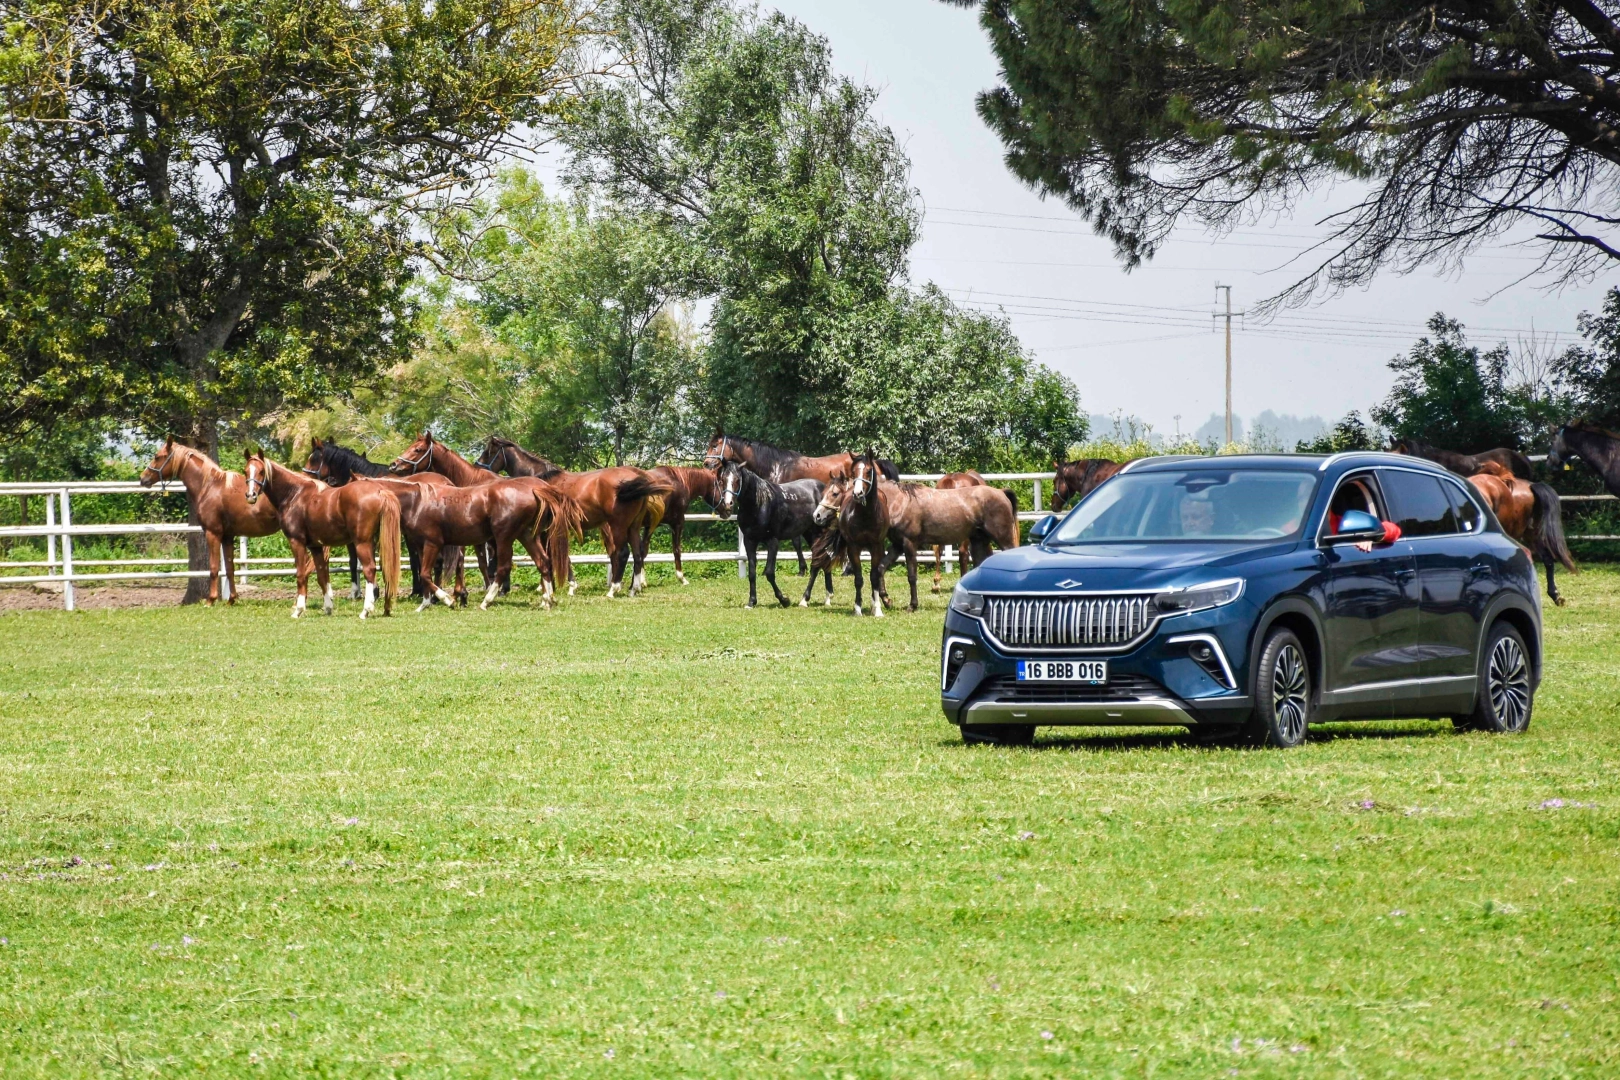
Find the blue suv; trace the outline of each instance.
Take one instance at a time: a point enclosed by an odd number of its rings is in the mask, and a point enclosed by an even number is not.
[[[1060,520],[1050,515],[1031,529],[1031,545],[997,553],[964,577],[952,596],[942,636],[942,709],[969,742],[1028,743],[1043,725],[1179,725],[1239,732],[1270,746],[1298,746],[1312,721],[1448,717],[1463,727],[1513,733],[1527,728],[1542,666],[1541,610],[1533,564],[1466,483],[1424,460],[1378,453],[1139,459],[1095,490]]]

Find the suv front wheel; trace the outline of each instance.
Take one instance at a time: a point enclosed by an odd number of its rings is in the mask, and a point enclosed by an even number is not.
[[[1278,628],[1268,635],[1259,655],[1255,707],[1248,733],[1253,740],[1264,745],[1283,748],[1295,747],[1304,741],[1314,709],[1310,667],[1305,649],[1297,636],[1287,628]]]

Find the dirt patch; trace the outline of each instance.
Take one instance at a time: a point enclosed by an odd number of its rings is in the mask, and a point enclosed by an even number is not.
[[[77,610],[97,610],[179,606],[185,594],[184,586],[165,584],[131,585],[77,586],[75,590],[75,605]],[[62,609],[61,587],[52,585],[0,587],[0,612]],[[243,598],[251,600],[283,599],[291,601],[295,594],[293,587],[272,587],[248,586]]]

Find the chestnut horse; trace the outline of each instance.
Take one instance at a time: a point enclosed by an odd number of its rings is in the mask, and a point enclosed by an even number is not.
[[[863,578],[861,550],[870,552],[873,616],[883,617],[883,603],[887,598],[884,576],[884,559],[890,519],[888,498],[881,484],[880,466],[874,452],[870,448],[863,454],[854,457],[851,471],[834,470],[813,515],[816,524],[828,528],[836,518],[838,533],[842,536],[854,571],[856,616],[862,615],[861,593]],[[805,600],[814,584],[816,567],[812,566],[810,580],[806,587]]]
[[[256,505],[262,493],[275,508],[297,564],[297,596],[292,614],[296,619],[306,610],[308,570],[313,562],[323,597],[323,611],[332,614],[333,602],[326,548],[339,543],[351,547],[358,555],[366,581],[365,600],[360,616],[363,621],[374,609],[377,569],[380,561],[384,583],[384,615],[390,615],[398,588],[400,568],[400,503],[395,494],[376,482],[358,481],[335,489],[265,458],[262,452],[254,451],[246,459],[247,502]]]
[[[476,467],[463,461],[468,467],[542,479],[575,498],[584,513],[583,528],[600,528],[609,560],[609,598],[620,590],[626,561],[634,559],[630,596],[646,588],[645,572],[646,538],[662,519],[666,498],[674,492],[674,483],[635,467],[619,466],[578,473],[568,471],[506,439],[491,436]],[[422,439],[406,455],[421,453]],[[570,595],[577,589],[577,582],[570,578]]]
[[[937,490],[951,490],[979,486],[989,486],[979,471],[970,470],[945,474],[935,485]],[[936,594],[940,593],[943,547],[936,544],[933,548],[934,559],[932,592]],[[961,572],[965,573],[976,563],[977,555],[970,560],[968,551],[959,548]],[[1016,527],[1016,515],[1018,507],[1016,492],[1010,488],[1001,489],[1013,507]]]
[[[712,507],[716,506],[716,474],[708,469],[684,466],[658,466],[649,470],[649,475],[669,482],[674,490],[664,498],[663,523],[668,525],[671,531],[673,559],[676,576],[683,585],[688,584],[682,565],[682,542],[685,520],[692,499],[701,498]],[[646,551],[653,527],[644,519],[640,550]]]
[[[1439,448],[1413,438],[1392,440],[1389,452],[1423,458],[1437,463],[1457,475],[1466,478],[1488,470],[1487,465],[1498,465],[1511,476],[1527,481],[1533,479],[1532,465],[1524,454],[1511,448],[1498,448],[1470,455]]]
[[[234,569],[235,557],[233,547],[236,537],[262,537],[279,531],[280,525],[274,506],[254,505],[246,497],[246,480],[242,474],[225,470],[203,452],[180,443],[169,437],[141,473],[139,481],[144,488],[178,479],[186,489],[192,508],[205,535],[210,571],[207,602],[211,607],[218,598],[221,555],[224,562],[230,604],[234,605],[238,592]]]
[[[1053,501],[1049,511],[1054,513],[1059,512],[1070,498],[1082,499],[1097,487],[1120,471],[1126,464],[1107,459],[1092,458],[1065,462],[1053,462],[1056,475],[1053,487]]]
[[[1555,564],[1561,564],[1571,572],[1578,572],[1566,543],[1561,516],[1561,503],[1556,492],[1548,484],[1528,482],[1514,476],[1505,465],[1493,461],[1485,463],[1481,471],[1466,478],[1492,510],[1506,533],[1546,566],[1548,596],[1559,606],[1566,604],[1555,583]]]
[[[985,485],[943,490],[916,484],[883,482],[880,486],[888,504],[891,551],[885,567],[892,566],[902,553],[906,558],[912,612],[918,608],[917,579],[918,547],[950,544],[972,553],[975,564],[988,557],[991,542],[1004,551],[1019,545],[1019,531],[1016,513],[1003,492]]]

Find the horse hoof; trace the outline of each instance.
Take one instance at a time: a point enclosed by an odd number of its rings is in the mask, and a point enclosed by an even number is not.
[[[808,608],[809,604],[807,599],[801,599],[799,606],[803,608]]]
[[[1556,606],[1562,607],[1566,605],[1567,599],[1561,596],[1557,596],[1552,598]]]

